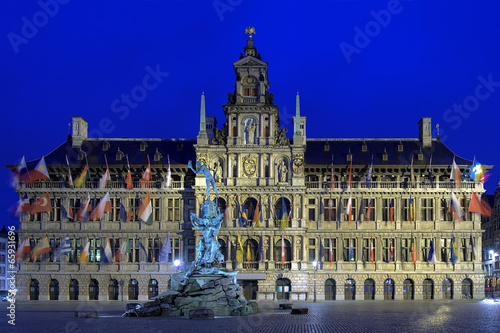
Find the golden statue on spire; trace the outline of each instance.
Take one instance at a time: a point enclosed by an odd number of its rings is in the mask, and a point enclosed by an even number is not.
[[[252,39],[252,34],[256,34],[255,28],[253,27],[247,27],[245,30],[245,34],[249,34],[249,39]]]

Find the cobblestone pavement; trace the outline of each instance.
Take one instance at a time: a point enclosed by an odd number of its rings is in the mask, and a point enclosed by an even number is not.
[[[125,308],[126,302],[16,302],[15,322],[16,326],[9,325],[6,308],[9,303],[4,302],[0,304],[0,332],[66,332],[70,333],[97,332],[109,333],[114,332],[219,332],[256,333],[350,332],[500,332],[500,299],[497,303],[490,298],[483,301],[463,300],[446,301],[442,300],[424,301],[340,301],[309,303],[299,302],[293,303],[294,308],[309,308],[309,314],[301,315],[291,315],[289,310],[278,310],[278,303],[268,302],[259,302],[260,314],[244,317],[226,317],[209,320],[190,320],[186,318],[124,318],[120,317]],[[100,318],[84,319],[74,318],[74,311],[97,311]]]

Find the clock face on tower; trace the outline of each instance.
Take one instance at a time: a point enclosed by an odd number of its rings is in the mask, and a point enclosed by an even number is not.
[[[257,171],[257,157],[253,155],[249,155],[245,157],[244,156],[243,166],[243,170],[245,175],[250,178],[251,177],[255,176],[255,175]]]

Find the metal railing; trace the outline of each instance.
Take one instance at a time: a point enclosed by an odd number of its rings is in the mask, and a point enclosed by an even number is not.
[[[351,189],[363,189],[367,188],[376,189],[399,188],[404,189],[426,189],[430,188],[449,189],[457,188],[455,182],[445,181],[436,182],[424,181],[411,183],[407,181],[372,181],[370,187],[367,186],[365,181],[356,181],[351,184]],[[312,189],[330,189],[332,185],[329,181],[309,181],[305,183],[307,188]],[[481,182],[462,182],[459,188],[462,189],[475,189],[481,186]],[[334,189],[342,189],[344,190],[348,188],[348,181],[334,181]]]
[[[28,183],[20,182],[18,185],[18,189],[27,188],[39,189],[40,188],[55,188],[59,189],[64,188],[70,188],[69,184],[64,181],[50,181],[44,180],[42,181],[37,181],[32,183]],[[165,181],[150,181],[148,187],[146,187],[139,181],[134,181],[133,184],[134,189],[146,188],[167,189]],[[190,181],[172,181],[170,189],[177,189],[188,188],[194,185],[194,182]],[[108,181],[105,188],[108,189],[122,189],[127,187],[124,181]],[[99,181],[85,181],[79,189],[99,189]]]

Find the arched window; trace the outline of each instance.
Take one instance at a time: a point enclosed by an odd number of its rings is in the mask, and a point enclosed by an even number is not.
[[[264,128],[264,137],[267,137],[265,138],[269,137],[269,128],[270,127],[266,126]]]
[[[347,279],[345,283],[345,291],[344,289],[345,300],[355,300],[355,296],[356,290],[355,291],[356,285],[355,280],[351,279]]]
[[[375,283],[373,279],[366,279],[364,283],[364,299],[367,300],[374,300],[375,298]]]
[[[425,279],[423,282],[423,299],[434,299],[434,283],[432,279]]]
[[[257,241],[256,241],[252,239],[247,239],[244,244],[243,253],[243,268],[248,269],[258,269],[258,252],[257,254],[258,245]]]
[[[473,298],[473,284],[471,279],[470,279],[467,278],[462,281],[462,294],[469,295],[470,295],[471,298]]]
[[[405,300],[410,299],[414,299],[414,282],[410,279],[406,279],[403,283],[403,297]]]
[[[235,126],[233,126],[232,131],[232,135],[233,137],[237,137],[237,127]]]
[[[384,282],[384,300],[393,300],[394,298],[394,281],[391,279],[386,279]]]
[[[453,297],[453,284],[452,280],[448,279],[444,279],[442,285],[443,300],[444,299],[452,299]]]
[[[70,300],[78,300],[79,294],[79,284],[77,280],[76,279],[72,279],[70,282],[69,289],[69,294]]]
[[[255,212],[255,209],[257,205],[257,200],[253,198],[248,198],[245,202],[243,206],[244,211],[246,214],[248,222],[248,225],[251,227]]]
[[[290,242],[285,238],[284,241],[284,246],[282,250],[282,240],[280,239],[276,242],[275,247],[274,259],[275,261],[275,268],[278,269],[288,269],[292,268],[290,263],[292,259],[292,255],[291,246]],[[285,264],[283,264],[282,251],[283,249],[284,258]]]
[[[59,284],[57,280],[55,279],[51,279],[49,287],[49,294],[50,300],[58,300],[59,292]]]
[[[91,279],[89,285],[89,300],[98,300],[99,290],[99,284],[97,280],[95,279]]]
[[[119,285],[117,280],[113,279],[112,278],[109,282],[108,289],[108,296],[109,300],[118,300],[119,290]]]
[[[128,292],[129,300],[138,300],[139,289],[138,285],[138,281],[135,279],[131,279],[129,282],[128,288]]]
[[[290,202],[287,198],[283,197],[280,197],[275,204],[275,209],[274,209],[276,216],[274,217],[278,220],[274,222],[276,227],[291,227],[291,220],[292,219],[288,220],[288,217],[290,213]],[[284,226],[283,225],[283,223],[287,223]]]
[[[333,279],[327,279],[325,282],[325,300],[335,300],[336,298],[336,281]]]
[[[39,284],[38,280],[34,279],[31,279],[30,284],[30,300],[39,300]]]
[[[226,209],[226,200],[220,197],[218,197],[216,201],[217,205],[217,206],[219,209],[220,214],[224,214]]]
[[[289,279],[283,278],[281,278],[276,280],[276,287],[277,295],[276,299],[279,300],[289,300],[289,294],[291,291],[291,283]]]
[[[158,294],[158,284],[157,280],[153,279],[151,279],[149,280],[148,289],[148,295],[149,299],[150,299],[157,296]]]

